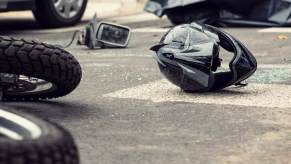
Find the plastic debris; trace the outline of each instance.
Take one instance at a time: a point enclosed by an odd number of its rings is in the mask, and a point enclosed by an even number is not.
[[[97,20],[97,16],[95,15],[94,17],[85,28],[81,33],[79,36],[78,43],[80,45],[85,45],[91,49],[100,48],[124,48],[128,46],[131,35],[131,30],[129,27],[121,25],[108,22],[99,21]]]
[[[167,15],[173,24],[179,24],[195,22],[201,23],[205,23],[217,26],[259,26],[270,27],[287,26],[291,26],[291,0],[224,0],[149,0],[145,7],[146,11],[153,13],[159,16]]]

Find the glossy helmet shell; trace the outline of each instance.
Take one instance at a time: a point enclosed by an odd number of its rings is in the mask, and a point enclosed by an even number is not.
[[[222,32],[214,27],[193,23],[191,24],[186,24],[174,27],[168,33],[164,35],[159,44],[150,49],[156,52],[155,59],[157,60],[160,70],[169,81],[178,86],[185,91],[194,92],[201,92],[221,89],[244,80],[254,73],[256,67],[256,63],[255,59],[243,45],[225,32]],[[220,46],[229,51],[234,53],[234,57],[230,64],[231,71],[227,72],[216,72],[217,68],[221,65],[219,55]],[[241,67],[248,68],[242,71]],[[245,60],[243,64],[238,61]],[[236,71],[237,67],[240,71]],[[243,73],[240,75],[237,73]]]

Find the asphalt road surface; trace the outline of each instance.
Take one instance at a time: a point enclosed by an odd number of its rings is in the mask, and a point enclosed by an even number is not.
[[[35,103],[1,103],[7,108],[14,108],[46,118],[61,124],[71,131],[77,141],[80,151],[83,164],[165,164],[208,164],[239,163],[286,164],[291,161],[291,49],[291,29],[233,28],[225,30],[237,37],[254,53],[257,58],[259,65],[258,71],[249,81],[249,86],[242,88],[231,88],[219,92],[199,94],[187,94],[166,81],[160,73],[156,63],[152,57],[153,53],[148,48],[157,43],[170,25],[166,20],[142,20],[131,18],[116,19],[132,27],[134,31],[129,47],[125,49],[118,49],[88,50],[87,48],[74,45],[67,49],[80,61],[83,69],[83,78],[79,87],[71,94],[65,97],[54,100]],[[1,27],[1,34],[29,39],[35,39],[54,44],[66,44],[70,39],[75,28],[52,30],[40,30],[30,20],[23,20],[26,22],[25,29],[21,29],[23,21],[13,21],[5,24],[5,27]]]

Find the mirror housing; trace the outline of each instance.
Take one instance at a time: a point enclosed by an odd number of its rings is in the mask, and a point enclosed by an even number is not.
[[[97,16],[95,15],[93,19],[92,19],[81,33],[79,36],[78,43],[80,45],[85,45],[89,48],[91,49],[100,48],[124,48],[128,46],[131,36],[131,30],[129,27],[121,25],[108,22],[98,22],[97,20]]]

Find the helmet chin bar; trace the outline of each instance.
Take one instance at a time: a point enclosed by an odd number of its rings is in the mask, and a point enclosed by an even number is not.
[[[257,65],[256,59],[248,49],[239,41],[227,33],[217,28],[207,25],[201,25],[194,23],[190,24],[175,27],[168,32],[162,39],[162,41],[151,49],[156,52],[155,58],[158,62],[161,71],[166,77],[170,81],[185,91],[192,92],[202,92],[219,90],[229,86],[239,84],[251,76],[256,71]],[[219,57],[219,47],[221,47],[228,51],[233,53],[234,55],[229,64],[230,71],[226,72],[217,72],[217,68],[221,66],[221,60]],[[176,41],[178,40],[187,43],[187,47],[194,47],[194,49],[182,49],[185,47],[176,48]],[[169,56],[169,51],[171,52]],[[184,38],[188,39],[183,40]]]
[[[242,84],[242,82],[248,78],[256,71],[257,67],[257,63],[255,58],[251,52],[239,41],[227,33],[217,28],[212,26],[206,25],[208,28],[212,28],[218,35],[221,42],[220,41],[220,46],[229,51],[234,53],[234,57],[233,58],[229,64],[230,72],[227,72],[219,76],[223,76],[220,78],[224,78],[226,79],[223,85],[219,84],[220,83],[215,83],[214,89],[219,89],[224,88],[228,86],[234,85],[238,85]],[[230,80],[228,73],[232,73],[232,77]],[[228,79],[230,81],[227,83]],[[215,73],[218,74],[220,73]]]
[[[225,32],[218,29],[216,27],[208,26],[208,28],[212,28],[217,34],[219,38],[219,45],[226,50],[230,52],[234,53],[234,55],[232,59],[229,64],[230,72],[226,72],[220,73],[213,73],[216,75],[221,76],[223,76],[218,78],[223,78],[225,79],[223,83],[220,81],[219,83],[215,82],[213,88],[218,89],[221,87],[223,87],[223,88],[234,84],[237,79],[237,77],[236,64],[238,64],[238,60],[242,57],[242,50],[232,36],[231,36]],[[230,73],[232,74],[232,78],[224,78],[224,76],[229,76]]]

